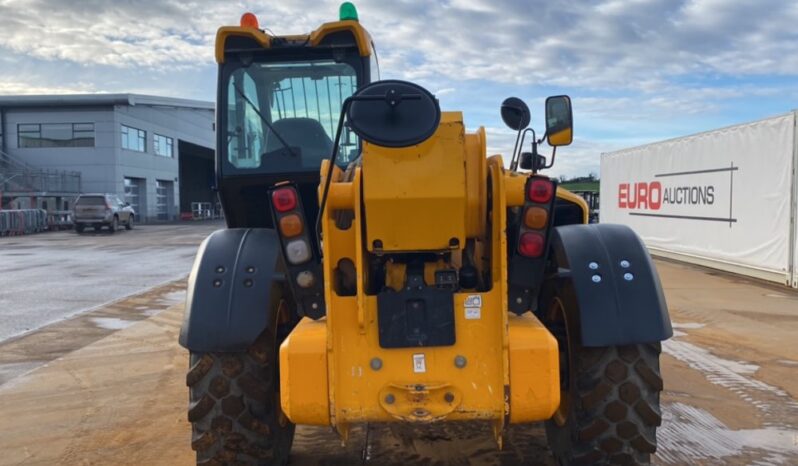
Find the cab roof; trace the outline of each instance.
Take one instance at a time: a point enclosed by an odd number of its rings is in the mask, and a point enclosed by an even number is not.
[[[300,35],[275,36],[255,27],[229,26],[222,27],[217,31],[215,53],[217,63],[225,63],[225,51],[229,51],[228,40],[232,38],[243,38],[253,40],[262,48],[273,48],[280,47],[286,44],[296,45],[298,44],[313,47],[324,46],[335,33],[349,33],[352,37],[360,55],[364,57],[369,56],[373,53],[371,36],[363,26],[356,20],[343,20],[323,24],[318,28],[308,34]]]

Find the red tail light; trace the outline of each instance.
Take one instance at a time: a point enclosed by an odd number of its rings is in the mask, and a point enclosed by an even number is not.
[[[528,197],[530,201],[538,203],[548,203],[551,199],[554,192],[553,183],[547,179],[537,178],[530,181],[528,192]]]
[[[297,196],[294,189],[286,187],[275,190],[272,194],[272,201],[275,208],[278,212],[286,212],[294,209],[297,205]]]
[[[545,243],[545,239],[542,234],[535,232],[524,232],[521,236],[519,243],[519,252],[526,257],[539,257],[542,255]]]

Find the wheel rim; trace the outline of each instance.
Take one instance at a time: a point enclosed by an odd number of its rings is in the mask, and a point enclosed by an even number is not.
[[[559,297],[555,297],[549,311],[552,332],[557,340],[560,365],[560,403],[552,418],[557,425],[561,427],[566,424],[569,413],[569,394],[571,387],[570,368],[572,364],[571,357],[571,353],[570,340],[568,332],[568,324],[563,303]]]

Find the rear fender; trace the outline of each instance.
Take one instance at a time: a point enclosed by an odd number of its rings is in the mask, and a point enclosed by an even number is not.
[[[179,341],[182,346],[196,352],[225,352],[242,351],[249,347],[268,325],[276,320],[270,314],[278,311],[272,300],[280,297],[279,288],[284,280],[279,240],[273,229],[227,229],[214,232],[201,244],[188,280],[184,322],[181,329]]]
[[[579,326],[582,346],[597,347],[656,342],[669,338],[673,334],[666,303],[658,275],[650,255],[639,237],[628,226],[611,224],[592,224],[588,225],[569,225],[553,228],[551,256],[558,269],[556,279],[574,294],[577,304]]]

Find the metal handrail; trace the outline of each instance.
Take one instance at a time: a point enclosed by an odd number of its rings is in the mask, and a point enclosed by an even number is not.
[[[36,193],[58,192],[63,193],[79,193],[81,189],[81,173],[76,171],[68,171],[50,170],[34,167],[15,158],[0,150],[0,183],[5,191],[14,191]],[[8,189],[7,182],[17,178],[22,178],[14,183],[14,189]]]

